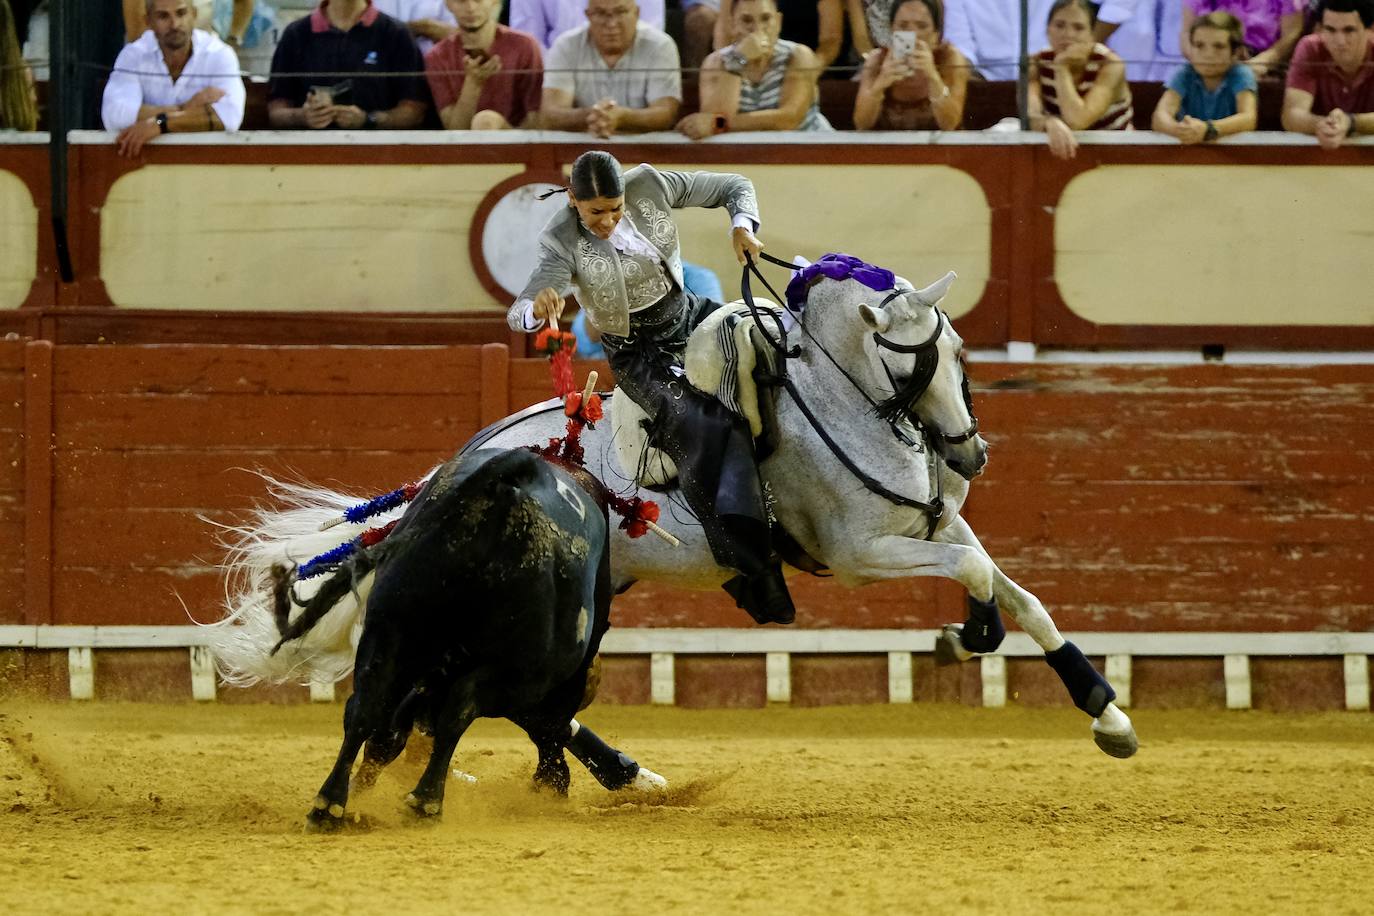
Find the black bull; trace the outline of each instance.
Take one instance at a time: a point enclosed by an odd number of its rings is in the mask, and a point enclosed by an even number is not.
[[[621,788],[635,779],[639,766],[583,728],[573,737],[569,723],[595,692],[595,658],[608,622],[611,594],[608,513],[597,484],[523,450],[490,449],[457,456],[442,466],[421,490],[385,541],[345,563],[306,605],[297,620],[286,626],[290,581],[280,575],[276,606],[283,642],[303,634],[344,593],[369,572],[375,572],[356,658],[353,693],[345,707],[343,740],[335,766],[321,788],[308,817],[310,825],[326,829],[342,824],[353,763],[366,744],[356,782],[364,788],[402,751],[414,726],[434,736],[427,768],[405,802],[421,817],[440,814],[452,755],[464,731],[476,717],[506,717],[527,732],[539,752],[534,784],[566,793],[570,777],[563,751],[568,746],[607,788]]]

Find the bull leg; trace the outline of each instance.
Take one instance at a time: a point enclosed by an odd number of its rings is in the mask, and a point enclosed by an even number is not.
[[[562,715],[541,710],[537,713],[514,717],[510,720],[527,733],[537,750],[538,760],[531,785],[536,791],[550,790],[560,795],[567,795],[571,780],[570,773],[564,754],[564,747],[571,736],[571,731],[567,723],[571,717],[564,711]]]
[[[367,737],[362,721],[360,694],[356,692],[347,700],[344,719],[344,737],[335,765],[319,791],[307,816],[306,829],[311,832],[336,830],[342,826],[349,790],[349,777],[355,760]]]
[[[446,784],[452,757],[463,734],[478,715],[474,694],[474,686],[469,676],[454,682],[433,718],[434,729],[433,748],[427,765],[415,787],[406,797],[405,803],[420,818],[434,818],[441,815]]]
[[[363,760],[354,776],[353,786],[355,791],[359,792],[371,789],[383,769],[397,758],[406,746],[409,735],[409,727],[405,730],[394,730],[384,734],[376,735],[366,742],[363,752]]]

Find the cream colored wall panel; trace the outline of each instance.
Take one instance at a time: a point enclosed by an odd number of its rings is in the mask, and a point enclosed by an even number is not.
[[[37,275],[38,220],[37,209],[28,188],[23,181],[10,172],[0,170],[0,308],[14,308],[20,306],[28,296]]]
[[[499,306],[479,284],[468,256],[468,235],[475,209],[492,186],[524,169],[522,165],[481,165],[261,166],[255,165],[149,166],[122,176],[111,188],[101,219],[101,274],[112,301],[123,307],[215,310],[436,311]]]
[[[1331,166],[1121,166],[1102,166],[1073,178],[1062,194],[1055,216],[1055,275],[1062,298],[1070,309],[1087,320],[1105,324],[1221,325],[1367,325],[1374,321],[1374,301],[1367,292],[1374,286],[1374,169]]]
[[[918,286],[934,281],[951,269],[960,275],[944,305],[951,317],[963,316],[980,300],[990,271],[991,212],[980,184],[965,172],[943,165],[763,165],[742,163],[704,167],[714,171],[743,173],[753,181],[759,196],[762,224],[759,234],[769,254],[789,260],[798,253],[812,260],[829,251],[843,251],[892,270]],[[684,259],[710,268],[718,274],[728,299],[739,297],[740,270],[730,244],[728,219],[722,210],[696,210],[677,213]],[[787,277],[783,269],[765,265],[764,273],[781,294]],[[702,166],[659,166],[690,171]],[[755,283],[755,292],[769,295]]]

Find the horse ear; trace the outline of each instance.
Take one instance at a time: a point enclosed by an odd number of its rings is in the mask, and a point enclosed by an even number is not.
[[[949,288],[958,276],[952,271],[948,271],[946,275],[929,286],[915,292],[915,296],[920,303],[930,306],[935,306],[947,293]]]
[[[881,308],[876,309],[864,302],[859,307],[860,314],[865,323],[878,332],[883,334],[891,327],[891,316],[886,310]]]

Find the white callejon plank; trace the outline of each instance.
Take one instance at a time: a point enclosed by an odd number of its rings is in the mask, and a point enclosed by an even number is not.
[[[1105,663],[1105,676],[1117,693],[1115,702],[1119,707],[1126,708],[1131,707],[1131,692],[1132,656],[1128,654],[1111,654],[1106,656]]]
[[[311,702],[322,703],[330,703],[334,702],[336,696],[334,683],[327,681],[312,681],[310,685],[310,698]]]
[[[791,697],[790,654],[785,652],[770,652],[765,655],[766,669],[767,701],[771,703],[791,703]]]
[[[653,652],[650,659],[650,670],[651,702],[656,705],[675,705],[675,658],[673,653],[663,652]]]
[[[1360,654],[1349,654],[1344,657],[1344,676],[1346,692],[1346,709],[1354,711],[1368,711],[1371,707],[1369,663],[1368,656]]]
[[[69,650],[69,683],[71,700],[94,700],[94,672],[93,651],[88,647],[74,647]]]
[[[912,703],[914,699],[913,668],[912,652],[888,652],[888,686],[890,703]]]
[[[1252,698],[1249,656],[1241,654],[1229,654],[1224,657],[1224,675],[1227,709],[1252,709]]]
[[[192,646],[189,651],[190,658],[192,694],[194,701],[207,702],[216,701],[216,674],[213,654],[209,646]]]
[[[1006,659],[999,655],[983,655],[980,660],[983,700],[983,707],[994,708],[1005,707],[1007,698]]]

